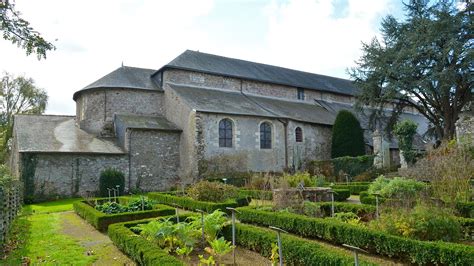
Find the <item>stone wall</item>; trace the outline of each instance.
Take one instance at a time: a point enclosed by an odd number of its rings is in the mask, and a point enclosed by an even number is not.
[[[130,183],[131,187],[143,191],[153,191],[166,190],[177,185],[180,159],[179,147],[180,137],[180,132],[153,130],[129,129],[127,132],[127,139],[130,138],[128,147],[130,154],[130,175],[131,173]]]
[[[180,157],[180,170],[178,175],[179,175],[184,183],[191,183],[194,177],[198,175],[197,150],[196,151],[197,141],[196,137],[197,133],[196,124],[196,112],[189,107],[186,102],[184,102],[165,82],[164,86],[165,94],[165,117],[183,131],[180,136],[180,143],[179,147]],[[164,79],[167,79],[167,72],[165,72]]]
[[[466,111],[461,113],[457,122],[456,123],[456,134],[457,142],[460,143],[467,142],[472,144],[470,145],[474,145],[474,110],[469,110],[471,111]],[[474,106],[470,107],[474,109]]]
[[[25,198],[35,199],[37,201],[49,199],[53,199],[57,197],[67,197],[84,195],[89,191],[93,192],[98,191],[100,172],[111,166],[121,171],[125,174],[127,184],[128,174],[128,159],[126,155],[73,154],[57,153],[21,153],[21,180],[25,182]]]
[[[164,71],[163,83],[169,82],[179,84],[184,84],[207,87],[218,89],[240,91],[245,93],[273,97],[297,100],[297,88],[295,87],[241,79],[233,78],[190,71],[172,69]],[[347,103],[353,103],[355,97],[327,92],[305,89],[305,101],[312,103],[314,103],[314,99]]]
[[[202,119],[204,151],[204,159],[210,161],[215,160],[219,160],[223,157],[245,157],[238,159],[243,161],[246,165],[241,165],[241,170],[244,171],[248,170],[261,172],[270,171],[274,171],[281,172],[285,167],[285,157],[284,128],[282,123],[275,119],[269,119],[256,117],[200,113]],[[225,118],[227,118],[233,121],[234,142],[232,148],[225,148],[219,147],[219,134],[218,129],[219,121]],[[272,149],[260,149],[260,124],[263,122],[269,122],[272,127]]]
[[[164,96],[162,91],[157,91],[134,89],[123,89],[119,88],[115,89],[109,88],[107,89],[100,89],[90,90],[82,92],[76,100],[76,116],[78,125],[87,132],[99,135],[104,129],[104,125],[110,126],[113,120],[114,114],[131,114],[154,115],[164,115]]]

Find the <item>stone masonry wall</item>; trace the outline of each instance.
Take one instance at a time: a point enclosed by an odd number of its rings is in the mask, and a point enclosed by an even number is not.
[[[152,191],[167,190],[176,185],[179,170],[180,158],[179,148],[180,136],[180,132],[149,130],[128,129],[127,132],[127,138],[131,138],[129,143],[131,178],[131,184],[132,190],[135,188],[142,191]]]
[[[277,120],[273,119],[265,119],[256,117],[199,113],[202,119],[204,150],[204,160],[220,160],[225,156],[234,158],[234,160],[241,160],[246,165],[241,165],[239,170],[246,171],[246,170],[259,172],[272,171],[280,172],[285,168],[284,137],[284,131],[283,124]],[[219,131],[218,129],[219,121],[225,118],[227,118],[233,121],[233,144],[232,148],[225,148],[219,147]],[[263,122],[269,122],[272,127],[272,149],[260,149],[260,124]]]
[[[297,100],[297,88],[294,87],[241,79],[225,77],[217,75],[213,75],[190,71],[180,70],[176,70],[166,70],[164,76],[164,83],[169,82],[179,84],[184,84],[208,87],[218,89],[239,91],[243,91],[244,93],[260,95],[272,97],[283,98]],[[305,101],[314,103],[314,99],[347,103],[354,103],[354,97],[331,93],[305,89]]]
[[[109,167],[115,168],[121,171],[125,174],[126,180],[128,179],[128,159],[126,155],[105,155],[69,154],[59,153],[53,154],[42,153],[38,154],[34,154],[34,163],[30,164],[30,169],[23,169],[22,180],[28,179],[25,190],[32,195],[28,195],[36,200],[41,200],[52,199],[56,197],[67,197],[83,195],[88,191],[94,192],[99,190],[99,179],[101,171]],[[33,176],[25,176],[27,172]],[[26,156],[25,153],[20,156]]]
[[[103,130],[106,123],[112,123],[114,114],[132,114],[155,115],[164,115],[164,96],[162,91],[156,91],[133,89],[123,89],[119,88],[115,89],[109,88],[109,89],[83,91],[76,101],[76,112],[77,122],[81,128],[91,133],[99,135]]]

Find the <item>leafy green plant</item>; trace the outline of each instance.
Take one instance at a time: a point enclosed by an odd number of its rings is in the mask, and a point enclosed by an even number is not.
[[[270,258],[273,266],[279,265],[279,248],[277,244],[275,243],[271,243],[271,254]]]
[[[109,194],[108,189],[116,189],[118,185],[119,192],[119,195],[123,195],[125,186],[125,179],[124,174],[120,171],[116,169],[112,168],[108,168],[106,169],[100,173],[99,184],[99,193],[101,197],[107,197]]]
[[[287,182],[290,187],[296,187],[302,182],[303,182],[305,187],[313,187],[316,185],[315,181],[308,172],[299,172],[292,175],[288,174],[283,174],[283,179]]]
[[[413,138],[417,131],[417,127],[418,127],[416,123],[410,120],[404,120],[397,123],[394,127],[393,133],[397,136],[400,150],[402,152],[405,159],[407,163],[412,164],[416,161],[416,151],[413,150]]]
[[[208,241],[210,245],[210,247],[205,248],[205,251],[212,255],[214,257],[218,258],[219,262],[223,256],[228,253],[232,251],[234,247],[233,247],[231,242],[230,241],[226,241],[222,236],[221,238],[212,240],[213,241]]]
[[[198,256],[200,260],[199,266],[204,265],[210,266],[211,265],[216,265],[216,263],[213,256],[209,256],[207,259],[203,256],[205,255],[198,255]]]
[[[112,214],[129,212],[133,212],[145,210],[152,210],[153,208],[154,203],[153,201],[148,199],[149,198],[140,198],[142,199],[138,199],[134,200],[126,205],[120,204],[116,202],[104,202],[106,203],[96,205],[95,208],[97,210],[107,214]]]
[[[231,185],[228,185],[217,182],[201,181],[190,187],[187,191],[188,196],[195,200],[203,201],[216,202],[221,202],[225,201],[229,199],[236,198],[237,194],[237,188]]]
[[[359,216],[352,212],[338,212],[337,214],[336,212],[333,219],[341,221],[345,223],[351,224],[354,225],[362,225],[362,223]]]
[[[206,238],[210,241],[214,240],[219,232],[225,224],[227,221],[226,214],[220,210],[216,210],[210,214],[205,215],[204,218],[204,230]],[[201,228],[201,217],[195,216],[189,218],[191,224],[196,228]]]
[[[382,213],[379,219],[374,220],[370,223],[370,227],[376,230],[380,230],[395,235],[421,240],[428,240],[432,241],[436,240],[449,241],[458,241],[461,237],[462,229],[458,219],[452,214],[452,211],[437,207],[433,207],[422,205],[418,205],[411,210],[399,209],[391,209]]]
[[[184,257],[188,257],[190,253],[194,250],[193,247],[186,246],[184,247],[178,247],[176,250],[176,254],[184,258]]]
[[[413,179],[409,179],[401,177],[396,177],[393,179],[388,179],[383,176],[379,176],[369,187],[368,192],[371,193],[380,193],[381,196],[387,198],[410,199],[414,198],[419,192],[427,188],[427,185],[424,183]]]

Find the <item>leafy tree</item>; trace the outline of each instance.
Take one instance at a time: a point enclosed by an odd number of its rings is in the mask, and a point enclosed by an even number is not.
[[[54,45],[47,41],[36,31],[31,27],[29,22],[21,18],[19,12],[15,10],[15,6],[13,2],[8,0],[0,0],[0,29],[3,33],[3,38],[19,46],[26,50],[26,54],[36,53],[39,59],[46,58],[46,52],[55,49]]]
[[[365,154],[365,146],[363,134],[363,131],[357,118],[349,111],[345,110],[341,110],[338,114],[332,129],[332,158],[335,158],[345,156],[359,156]]]
[[[44,112],[47,104],[48,97],[46,92],[42,89],[36,87],[33,80],[22,76],[14,77],[6,72],[0,81],[0,132],[3,140],[0,144],[0,153],[2,156],[5,152],[6,144],[12,134],[13,116],[17,114],[40,114]]]
[[[375,38],[369,43],[364,43],[362,48],[363,54],[357,63],[357,67],[351,69],[349,73],[361,90],[357,103],[358,108],[366,106],[375,107],[371,117],[371,125],[377,123],[388,103],[393,104],[394,109],[387,125],[387,131],[393,127],[402,111],[407,107],[412,107],[429,120],[432,125],[432,132],[435,137],[449,139],[455,135],[455,123],[462,108],[472,99],[473,89],[473,81],[472,76],[474,58],[473,25],[471,19],[473,7],[472,1],[467,1],[462,9],[457,8],[453,1],[438,1],[412,0],[405,6],[406,18],[400,21],[392,16],[386,16],[381,25],[382,37],[381,41]]]
[[[400,150],[403,152],[403,155],[407,163],[412,164],[415,162],[416,157],[416,153],[413,149],[413,138],[417,132],[417,124],[410,120],[403,120],[395,125],[394,129],[394,133],[397,137]]]

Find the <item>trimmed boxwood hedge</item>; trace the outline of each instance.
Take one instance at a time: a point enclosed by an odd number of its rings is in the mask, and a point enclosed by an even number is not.
[[[456,204],[456,208],[459,213],[462,217],[469,218],[474,218],[474,202],[457,202]]]
[[[313,241],[286,234],[282,234],[282,246],[283,258],[285,265],[354,265],[354,258],[341,252],[332,250],[324,247]],[[271,244],[277,242],[276,232],[267,229],[245,224],[236,224],[236,241],[238,246],[255,251],[267,258],[271,256]],[[224,227],[222,232],[226,240],[232,241],[232,226],[228,225]],[[360,259],[360,265],[377,265],[372,264]]]
[[[132,259],[139,265],[186,265],[175,257],[169,254],[165,251],[144,238],[138,236],[133,232],[129,228],[138,224],[145,223],[155,219],[147,219],[138,221],[122,223],[118,223],[110,225],[108,231],[108,235],[115,245]]]
[[[374,215],[376,210],[376,209],[373,205],[360,204],[341,202],[335,202],[334,205],[335,212],[351,212],[356,214],[360,217],[362,217],[368,215]],[[326,216],[330,216],[332,203],[330,202],[320,202],[322,203],[317,203],[321,208],[321,209],[325,214]]]
[[[192,210],[200,209],[208,213],[210,213],[216,210],[227,212],[226,207],[230,207],[235,208],[248,205],[251,199],[246,197],[239,198],[234,200],[230,200],[223,202],[216,203],[214,202],[197,201],[189,197],[172,195],[167,193],[161,192],[151,192],[147,194],[149,198],[159,203],[168,205],[172,204],[176,204],[185,209]]]
[[[352,195],[359,195],[361,192],[366,191],[368,190],[369,184],[354,184],[351,183],[347,184],[338,184],[331,186],[334,189],[348,189]]]
[[[274,212],[257,210],[250,207],[243,207],[239,209],[238,219],[242,222],[268,226],[275,226],[303,237],[320,238],[338,244],[347,244],[360,247],[374,253],[391,257],[396,257],[415,264],[434,264],[457,265],[474,265],[474,247],[466,245],[452,243],[421,241],[395,236],[385,233],[372,230],[362,227],[335,221],[318,218],[312,218],[301,215],[289,213],[278,213]]]
[[[273,192],[271,191],[257,190],[252,190],[243,189],[239,190],[239,196],[242,197],[246,197],[254,199],[271,200],[273,199]],[[337,201],[346,201],[350,196],[350,191],[347,189],[333,189],[334,193],[335,192],[334,196],[334,200]]]
[[[132,212],[121,213],[115,214],[106,214],[99,211],[90,205],[85,201],[78,201],[73,204],[74,209],[76,213],[100,231],[106,231],[110,224],[142,219],[155,217],[162,216],[171,215],[175,213],[175,209],[171,207],[164,205],[154,205],[155,209],[151,210]]]

